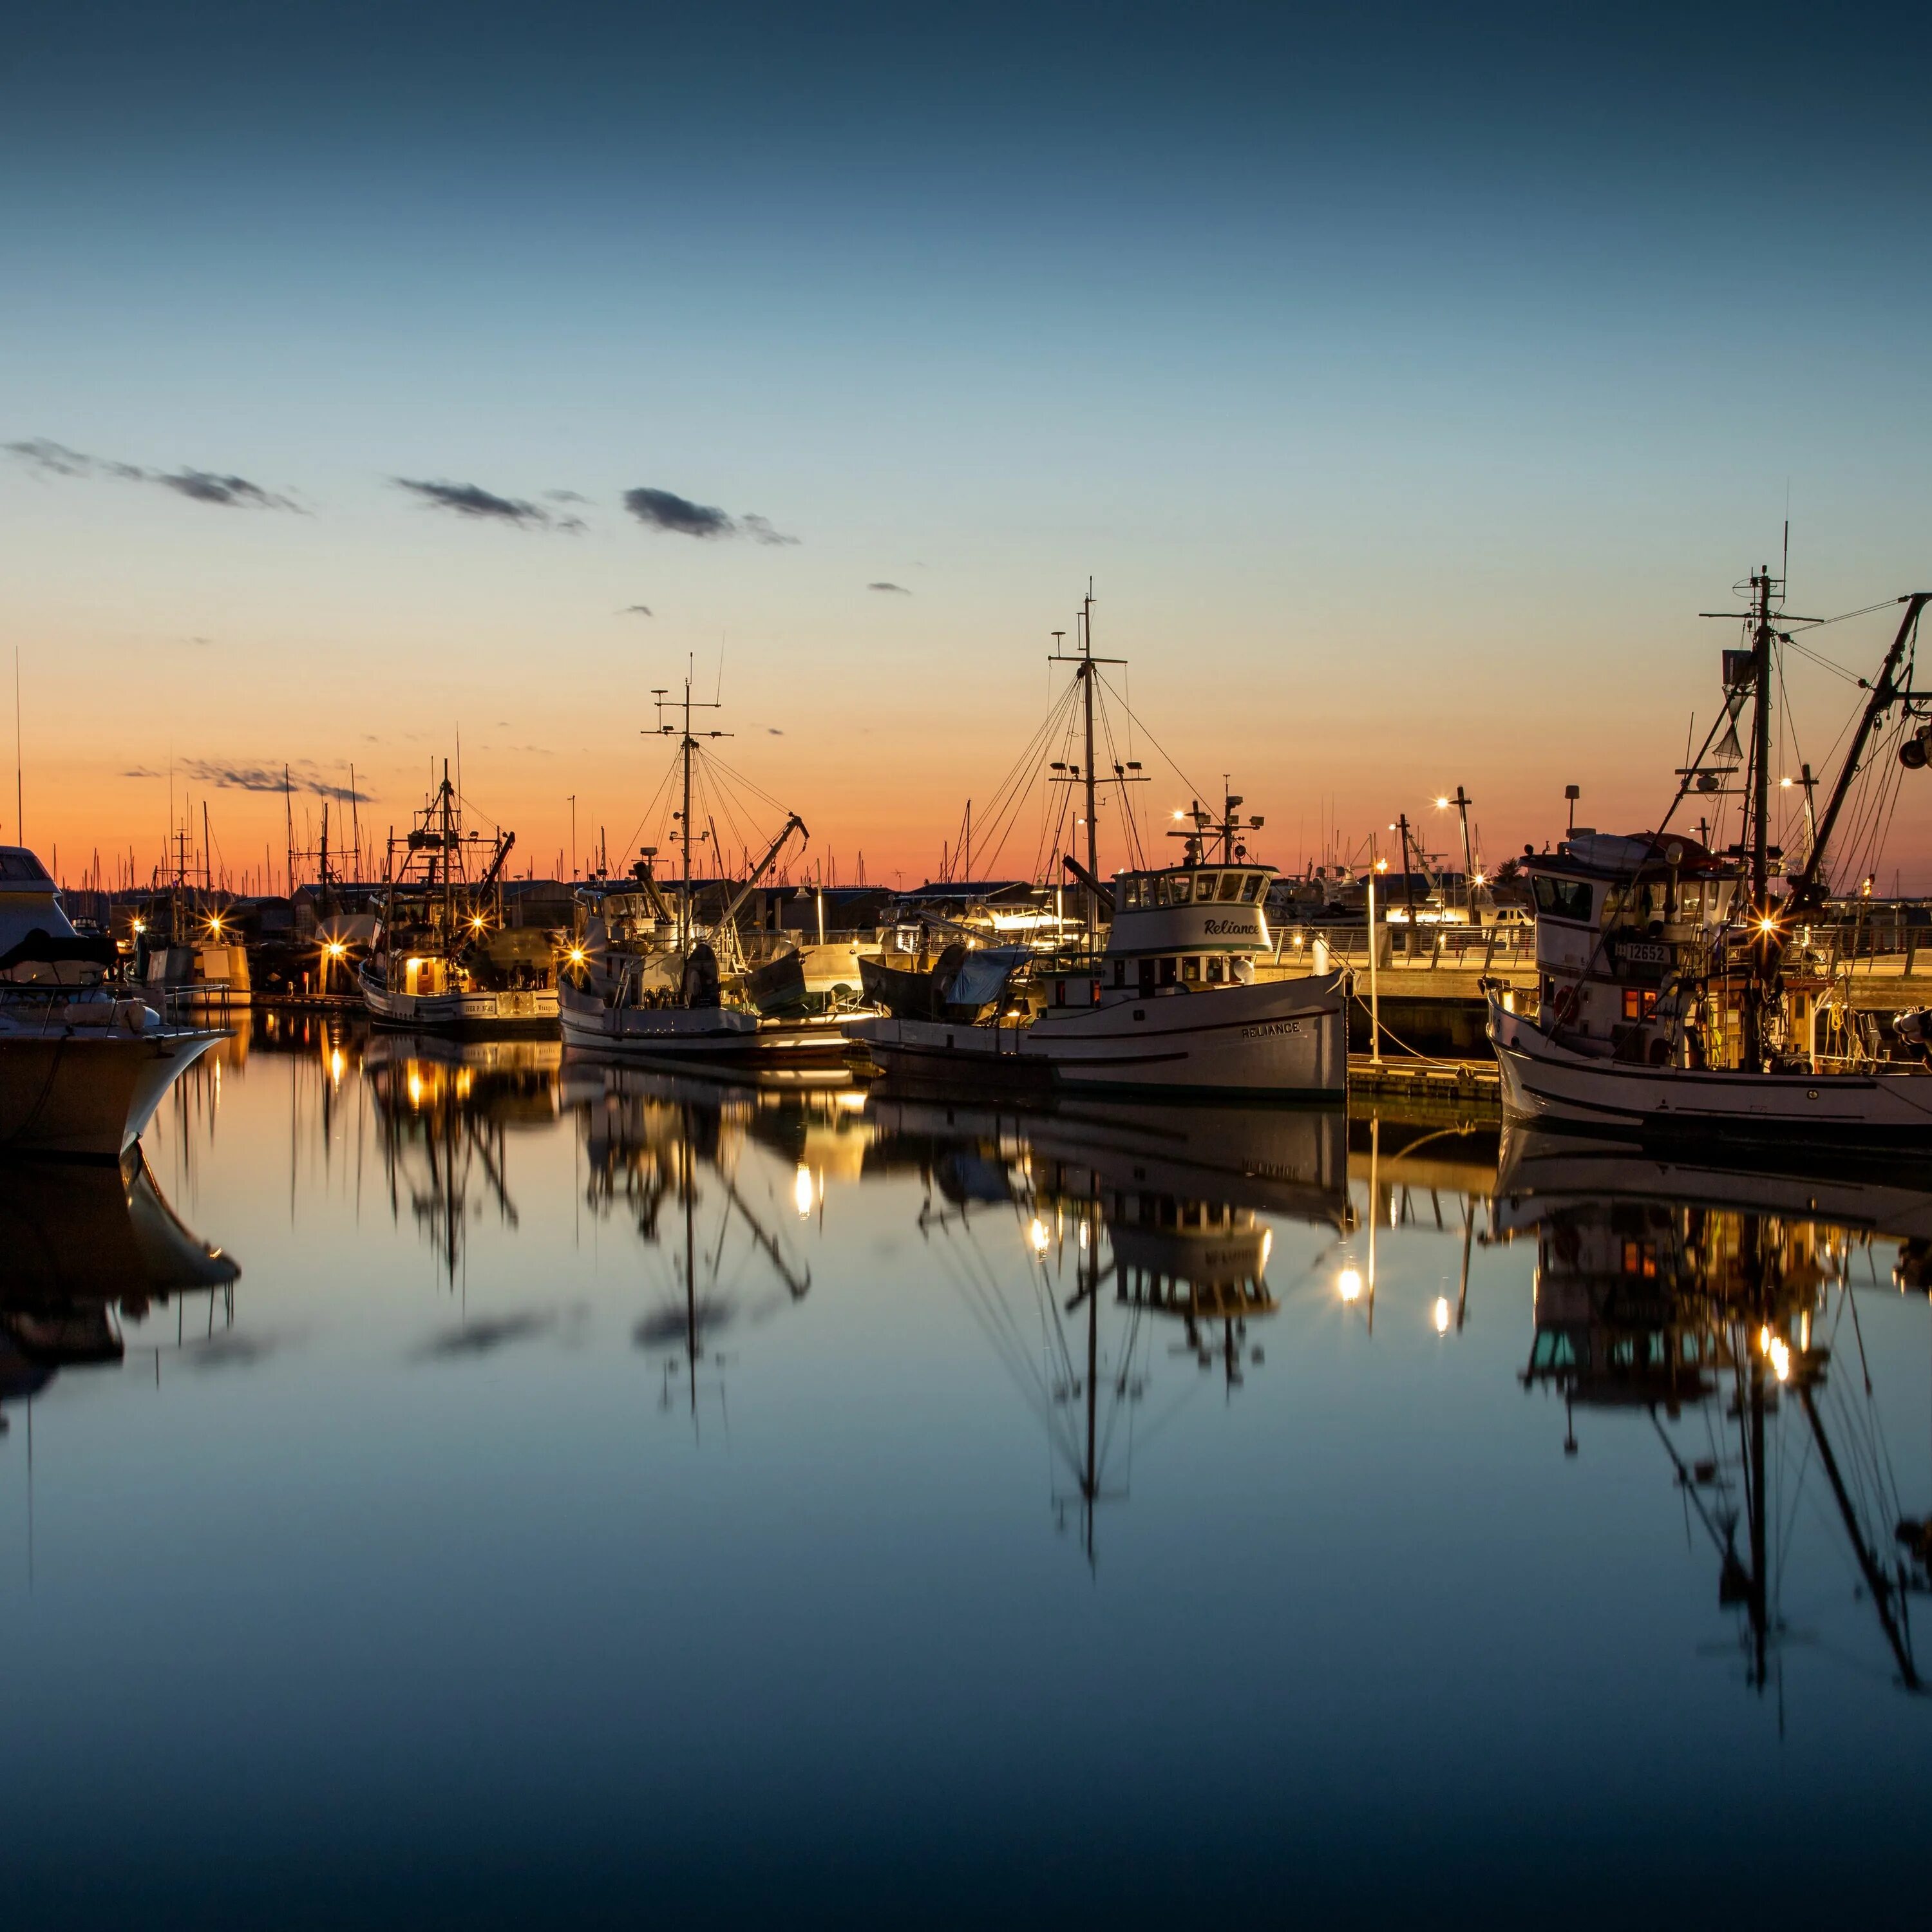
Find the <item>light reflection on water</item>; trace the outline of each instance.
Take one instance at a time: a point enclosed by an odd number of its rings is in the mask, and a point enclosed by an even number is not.
[[[1907,1887],[1932,1705],[1915,1693],[1923,1554],[1897,1532],[1932,1508],[1924,1264],[1932,1196],[1888,1176],[1742,1179],[1436,1122],[1267,1110],[1089,1106],[1050,1117],[884,1099],[823,1085],[744,1089],[586,1063],[539,1042],[460,1048],[280,1017],[196,1069],[148,1136],[146,1170],[0,1175],[8,1274],[0,1376],[0,1612],[15,1663],[1,1781],[18,1897],[66,1921],[515,1922],[642,1911],[1148,1918],[1186,1906],[1439,1910],[1453,1896],[1505,1917],[1526,1863],[1592,1874],[1566,1918],[1742,1900],[1773,1919]]]

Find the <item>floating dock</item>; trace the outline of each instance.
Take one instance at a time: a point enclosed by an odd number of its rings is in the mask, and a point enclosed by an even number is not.
[[[1366,1054],[1351,1054],[1347,1085],[1352,1108],[1358,1101],[1368,1108],[1379,1102],[1396,1102],[1405,1110],[1426,1108],[1432,1114],[1459,1120],[1495,1120],[1501,1119],[1500,1078],[1494,1061],[1385,1057],[1378,1063]]]

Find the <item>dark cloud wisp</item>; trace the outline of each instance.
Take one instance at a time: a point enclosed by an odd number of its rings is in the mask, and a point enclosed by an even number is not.
[[[467,518],[506,524],[518,527],[574,532],[585,528],[581,519],[572,516],[557,516],[530,501],[504,496],[475,484],[409,478],[398,476],[392,479],[397,487],[411,494],[425,505]]]
[[[370,794],[333,782],[309,764],[292,764],[284,768],[259,765],[242,765],[214,760],[192,759],[184,760],[178,769],[186,777],[217,788],[255,793],[280,794],[284,789],[345,804],[369,802]]]
[[[912,593],[906,587],[890,581],[880,580],[869,583],[866,587],[872,592],[910,596]]]
[[[635,614],[650,618],[655,615],[650,606],[639,603],[623,608],[617,614]]]
[[[763,545],[795,545],[800,540],[777,531],[766,518],[754,514],[735,516],[720,508],[698,503],[673,491],[640,485],[625,492],[624,507],[646,527],[702,539],[741,536]]]
[[[159,486],[194,502],[221,507],[287,510],[302,514],[300,506],[288,497],[268,490],[244,477],[230,472],[214,472],[188,466],[170,472],[90,456],[46,438],[8,442],[0,448],[41,475],[77,478],[100,476]]]

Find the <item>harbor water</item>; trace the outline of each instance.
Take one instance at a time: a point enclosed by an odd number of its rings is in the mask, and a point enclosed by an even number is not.
[[[835,1084],[735,1088],[580,1059],[542,1040],[464,1047],[266,1011],[178,1083],[124,1188],[5,1179],[14,1274],[0,1355],[0,1628],[10,1664],[1,1778],[10,1924],[329,1926],[845,1922],[1174,1924],[1205,1911],[1335,1919],[1792,1923],[1922,1897],[1919,1820],[1932,1735],[1912,1622],[1932,1620],[1899,1524],[1932,1513],[1932,1324],[1910,1228],[1932,1224],[1932,1194],[1797,1204],[1773,1181],[1554,1166],[1499,1181],[1495,1125],[1279,1109],[1080,1108],[1042,1116],[878,1098]]]

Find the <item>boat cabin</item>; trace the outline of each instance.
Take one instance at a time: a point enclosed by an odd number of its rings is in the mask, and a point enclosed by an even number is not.
[[[1066,976],[1050,997],[1055,1004],[1172,994],[1252,982],[1255,958],[1271,946],[1264,904],[1274,875],[1271,868],[1252,865],[1191,865],[1114,874],[1113,917],[1100,975]],[[1082,998],[1083,982],[1094,989]]]
[[[1714,854],[1694,838],[1675,835],[1617,836],[1580,829],[1545,854],[1526,851],[1521,863],[1534,904],[1541,1024],[1559,1030],[1565,1044],[1603,1057],[1662,1065],[1688,1055],[1689,1064],[1723,1065],[1735,1045],[1734,998],[1703,1012],[1692,985],[1722,973],[1724,934],[1747,889],[1737,860]]]

